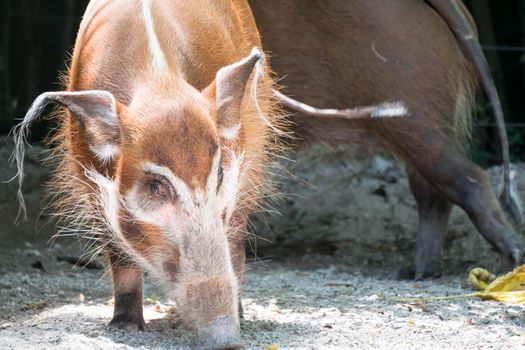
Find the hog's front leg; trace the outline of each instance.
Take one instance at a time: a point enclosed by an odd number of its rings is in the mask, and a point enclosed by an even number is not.
[[[108,253],[113,281],[114,299],[114,314],[109,326],[121,329],[127,329],[136,331],[144,329],[145,324],[143,316],[143,307],[142,303],[143,293],[143,273],[142,269],[122,254],[117,253],[113,250]]]
[[[245,251],[246,233],[246,228],[248,219],[248,215],[243,211],[238,211],[233,214],[231,226],[235,228],[235,232],[229,232],[229,242],[230,252],[233,268],[238,281],[239,291],[239,317],[243,319],[242,292],[246,255]]]
[[[238,280],[239,292],[239,317],[243,318],[242,293],[243,279],[244,275],[245,257],[245,238],[237,238],[237,236],[234,240],[230,239],[230,243],[231,257],[234,270]]]

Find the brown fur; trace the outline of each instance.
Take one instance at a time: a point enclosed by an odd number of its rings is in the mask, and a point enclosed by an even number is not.
[[[453,36],[437,14],[422,1],[412,0],[397,2],[376,0],[372,1],[329,2],[275,1],[270,7],[266,1],[250,1],[266,46],[272,55],[272,68],[286,77],[282,80],[283,92],[299,98],[309,104],[324,108],[345,108],[351,106],[371,105],[387,101],[405,101],[412,117],[393,120],[355,121],[334,120],[329,122],[303,119],[299,119],[300,134],[331,141],[350,141],[347,130],[353,127],[371,129],[382,134],[390,133],[394,127],[396,133],[411,134],[414,124],[421,124],[422,128],[436,130],[460,139],[469,133],[471,113],[455,113],[457,97],[461,94],[465,96],[462,102],[469,109],[473,101],[474,76],[470,65],[464,58]],[[430,94],[434,97],[431,106],[423,102]],[[440,113],[426,113],[429,109]],[[407,26],[399,26],[398,23],[407,23]],[[446,85],[447,89],[436,89]],[[440,38],[433,41],[428,38]]]
[[[168,245],[165,235],[157,226],[150,224],[131,220],[129,214],[122,214],[120,224],[123,234],[131,246],[145,258],[147,259],[153,256],[160,251],[164,250]]]
[[[98,242],[96,253],[106,246],[109,253],[115,292],[115,316],[111,324],[143,328],[142,310],[139,306],[142,295],[142,272],[133,256],[138,254],[141,261],[152,261],[171,252],[161,265],[170,282],[178,281],[182,253],[156,225],[130,220],[131,215],[124,210],[119,211],[119,225],[126,243],[116,240],[103,214],[104,207],[95,198],[99,196],[97,186],[86,173],[86,168],[118,181],[120,194],[128,193],[143,175],[142,163],[149,162],[167,167],[192,190],[203,189],[209,176],[215,151],[221,145],[223,152],[223,162],[227,163],[226,151],[243,154],[237,202],[227,236],[234,270],[238,283],[216,278],[196,286],[183,316],[190,326],[198,328],[222,311],[229,313],[236,310],[237,283],[241,284],[244,267],[244,246],[247,218],[267,189],[265,171],[271,155],[279,149],[275,130],[281,126],[279,112],[271,98],[273,84],[268,67],[264,66],[265,74],[257,83],[257,96],[251,96],[252,76],[243,95],[237,91],[236,98],[241,99],[239,137],[234,141],[220,137],[221,110],[217,112],[215,78],[218,69],[245,58],[252,48],[262,44],[246,1],[153,1],[154,30],[166,59],[167,70],[160,75],[152,71],[146,28],[141,17],[141,1],[91,1],[80,28],[66,81],[67,91],[107,90],[116,98],[120,132],[118,157],[103,163],[88,147],[102,145],[108,135],[98,132],[86,133],[86,126],[68,109],[60,116],[58,131],[53,141],[57,146],[52,158],[59,163],[51,185],[53,201],[58,217],[69,230],[83,232],[85,236]],[[191,309],[204,305],[202,298],[211,297],[215,309]],[[256,98],[263,116],[255,108],[252,98]],[[205,310],[210,319],[201,320]]]
[[[449,212],[449,202],[457,204],[467,212],[480,232],[501,253],[502,265],[506,269],[521,262],[525,244],[504,218],[486,175],[480,168],[466,159],[462,146],[470,134],[472,110],[476,82],[473,66],[465,57],[451,30],[437,12],[423,0],[379,0],[325,1],[319,2],[295,0],[285,1],[249,0],[264,43],[271,54],[271,66],[282,78],[283,92],[316,107],[327,108],[342,108],[376,104],[386,101],[403,101],[411,114],[405,117],[355,121],[295,116],[296,132],[307,141],[321,140],[326,142],[347,145],[356,143],[354,130],[360,130],[390,149],[405,160],[412,174],[410,183],[420,207],[420,227],[418,231],[418,256],[425,258],[416,261],[416,277],[420,278],[439,272],[433,270],[433,261],[439,259],[440,244]],[[431,210],[431,202],[444,199],[445,203]],[[458,1],[471,23],[472,19],[462,2]]]
[[[68,207],[80,208],[86,207],[86,212],[93,212],[85,198],[93,189],[84,175],[84,168],[92,166],[101,173],[112,175],[126,162],[148,159],[158,162],[156,148],[171,148],[175,163],[183,165],[176,172],[185,179],[196,176],[195,183],[202,185],[204,173],[209,172],[209,164],[198,164],[201,155],[188,153],[184,147],[190,144],[205,153],[214,147],[204,135],[214,133],[214,129],[203,124],[195,124],[200,129],[182,130],[186,121],[178,119],[175,113],[156,113],[158,119],[145,121],[140,117],[126,114],[126,105],[131,102],[133,80],[147,73],[145,66],[149,58],[146,52],[144,26],[135,18],[140,9],[140,2],[124,2],[114,1],[99,6],[90,5],[78,35],[67,80],[67,90],[105,89],[113,93],[119,101],[119,116],[126,119],[122,121],[126,128],[139,137],[145,146],[142,154],[127,155],[128,159],[103,166],[89,151],[82,128],[76,119],[67,111],[52,142],[58,145],[52,158],[61,160],[51,185],[57,196],[55,203],[58,213],[66,211]],[[182,71],[188,83],[201,90],[213,81],[218,68],[240,59],[254,46],[260,46],[258,34],[245,1],[234,1],[229,5],[213,1],[208,3],[210,7],[206,26],[190,25],[196,31],[189,33],[191,46],[181,48],[176,40],[162,40],[162,32],[158,32],[159,40],[166,45],[165,52],[170,52],[170,68],[175,72],[171,78],[162,82],[165,87],[144,98],[150,102],[150,110],[157,111],[163,104],[162,99],[177,100],[183,99],[170,86],[176,85]],[[269,155],[276,151],[271,132],[256,114],[248,98],[243,103],[241,142],[246,144],[245,151],[251,167],[243,170],[251,180],[242,184],[247,187],[240,191],[256,198],[261,190],[263,171]],[[164,16],[169,13],[185,13],[177,21],[201,17],[198,13],[203,6],[194,6],[182,1],[162,4],[164,11],[155,11],[157,24],[168,36],[174,26],[173,19]],[[259,89],[259,104],[272,123],[278,123],[278,111],[270,102],[272,81],[265,78]],[[225,29],[230,26],[242,28],[236,37],[226,38]],[[125,190],[126,177],[133,177],[131,173],[122,172]],[[182,139],[171,138],[168,133],[181,135]],[[220,26],[228,26],[224,29],[216,30]],[[192,145],[199,141],[203,146]],[[160,19],[167,21],[160,25]],[[215,42],[226,43],[221,46]],[[199,115],[189,111],[191,115]]]
[[[140,10],[140,4],[116,1],[99,6],[93,5],[86,14],[77,39],[67,80],[67,90],[72,91],[92,89],[104,89],[112,92],[123,105],[119,105],[120,116],[125,115],[125,105],[130,103],[133,80],[145,74],[145,65],[149,58],[146,52],[145,35],[143,25],[134,19]],[[183,72],[188,83],[201,91],[213,81],[217,69],[241,58],[254,46],[261,46],[248,5],[243,1],[234,1],[227,5],[220,2],[208,2],[210,17],[206,26],[187,25],[196,31],[189,33],[191,46],[181,48],[176,40],[162,40],[162,32],[157,33],[160,41],[166,44],[165,52],[172,52],[170,68],[175,72],[163,91],[155,91],[151,96],[147,96],[154,105],[150,108],[155,111],[163,104],[158,98],[180,99],[169,86],[173,83],[173,79],[181,79],[176,75]],[[78,194],[79,179],[84,181],[83,168],[91,164],[102,173],[114,174],[119,164],[101,165],[87,148],[79,122],[67,113],[54,140],[59,145],[54,158],[62,158],[54,182],[57,191],[63,196],[57,202],[59,210],[74,203]],[[259,191],[263,169],[269,155],[276,151],[270,130],[256,115],[249,99],[245,97],[241,123],[241,142],[246,144],[246,152],[250,162],[250,169],[245,169],[254,184],[245,184]],[[167,22],[156,25],[167,33],[171,32],[174,25],[172,19],[164,16],[169,13],[185,13],[176,20],[184,21],[188,18],[199,18],[198,10],[203,6],[194,6],[182,1],[163,4],[164,11],[155,11],[155,15]],[[135,129],[137,134],[144,128],[150,129],[141,137],[150,137],[143,143],[156,148],[155,132],[169,130],[160,119],[155,123],[142,121],[139,116],[129,116],[123,122],[130,129]],[[259,89],[259,102],[272,123],[278,124],[279,109],[272,106],[270,88],[273,84],[270,79],[265,79]],[[242,31],[237,36],[226,39],[224,30],[216,30],[223,25],[240,27]],[[182,158],[186,152],[177,143],[172,152]],[[72,174],[74,178],[71,184],[67,184],[68,178],[62,174]],[[182,134],[187,139],[197,135],[197,131],[192,129],[193,135]],[[154,158],[153,149],[146,149],[148,156]],[[165,142],[180,142],[164,137]],[[223,46],[215,45],[216,41],[228,44]],[[196,172],[197,174],[205,172],[206,165],[203,169]],[[198,142],[206,142],[198,135]],[[191,162],[191,157],[186,159],[187,163]],[[112,43],[108,51],[107,43]],[[171,124],[178,123],[172,119]],[[243,192],[254,193],[249,190]]]

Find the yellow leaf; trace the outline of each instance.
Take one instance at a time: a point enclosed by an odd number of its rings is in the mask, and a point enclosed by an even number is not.
[[[485,290],[489,284],[495,280],[496,276],[488,271],[484,269],[478,267],[471,270],[467,279],[474,289],[481,290]]]
[[[265,346],[264,350],[277,350],[279,349],[279,345],[275,344],[269,344]]]
[[[153,296],[145,298],[142,300],[145,302],[151,303],[155,303],[160,302],[160,300],[161,298],[156,296]]]
[[[469,294],[469,296],[475,296],[480,298],[484,300],[493,300],[503,302],[516,303],[520,303],[525,302],[525,291],[504,291],[502,292],[480,292]]]
[[[494,280],[487,286],[486,284],[496,276],[486,270],[479,268],[472,269],[469,275],[469,281],[474,287],[479,289],[485,287],[483,291],[464,295],[438,296],[422,298],[391,298],[390,300],[401,302],[421,302],[439,300],[447,300],[470,297],[478,297],[484,300],[493,300],[502,302],[519,303],[525,302],[525,265],[516,268],[511,272]]]
[[[485,292],[498,292],[521,291],[525,291],[525,264],[516,268],[512,271],[503,276],[498,278],[491,283],[486,287]]]

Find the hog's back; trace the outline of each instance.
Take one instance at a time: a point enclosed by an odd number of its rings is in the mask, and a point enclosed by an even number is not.
[[[463,133],[468,122],[472,93],[473,78],[470,65],[465,59],[452,33],[439,15],[422,0],[392,1],[388,0],[316,1],[305,1],[249,0],[265,47],[271,53],[271,65],[278,75],[286,93],[317,107],[338,108],[367,105],[390,101],[404,101],[408,106],[411,116],[386,127],[408,130],[415,125],[425,128],[440,128],[451,134]],[[326,139],[350,141],[345,131],[350,127],[358,127],[380,132],[385,126],[375,122],[353,123],[333,120],[320,122],[297,117],[297,129],[305,136],[322,136]]]
[[[245,0],[227,1],[200,0],[196,1],[166,0],[93,0],[89,4],[81,24],[76,42],[69,74],[69,90],[101,89],[111,91],[121,102],[128,104],[136,87],[152,79],[151,74],[148,70],[151,60],[150,54],[151,32],[148,36],[148,19],[144,14],[144,4],[150,3],[151,29],[157,39],[168,66],[164,79],[183,79],[200,91],[212,82],[218,69],[241,59],[255,46],[260,47],[259,34]]]

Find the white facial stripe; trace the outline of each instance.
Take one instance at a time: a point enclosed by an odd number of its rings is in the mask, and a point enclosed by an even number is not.
[[[149,224],[153,224],[158,225],[158,222],[152,222],[153,218],[142,210],[139,205],[140,200],[139,200],[137,195],[138,189],[138,185],[135,185],[129,193],[125,196],[126,200],[126,210],[131,214],[138,220]]]
[[[167,205],[158,209],[154,213],[141,208],[137,195],[138,187],[133,188],[126,196],[127,209],[139,220],[161,226],[167,232],[183,232],[185,225],[196,220],[202,225],[210,225],[215,220],[219,220],[222,213],[226,210],[225,224],[227,225],[234,211],[237,201],[241,163],[243,162],[243,154],[238,156],[232,151],[228,151],[231,159],[230,166],[224,169],[222,185],[217,193],[219,177],[219,169],[221,161],[221,153],[219,149],[214,156],[210,173],[208,177],[205,189],[191,191],[184,181],[173,174],[168,168],[151,163],[146,163],[142,166],[146,172],[157,174],[166,178],[177,192],[180,200],[180,209],[171,205]],[[182,215],[180,220],[173,221],[174,216]]]
[[[91,169],[86,169],[85,174],[98,188],[98,197],[103,210],[104,217],[106,218],[107,222],[112,230],[120,236],[119,215],[119,195],[117,183],[95,171]]]
[[[190,205],[193,203],[193,197],[191,192],[186,183],[172,173],[168,168],[151,163],[145,163],[143,167],[145,171],[151,173],[163,176],[169,181],[177,192],[181,201]]]
[[[173,220],[172,209],[168,206],[162,206],[152,212],[147,212],[139,206],[140,201],[138,196],[139,186],[135,185],[132,189],[126,196],[126,208],[128,212],[132,214],[133,217],[139,221],[156,226],[160,226],[164,231],[174,231],[173,226],[175,226],[175,230],[178,228],[179,220]]]
[[[121,247],[120,249],[130,254],[153,274],[157,274],[160,269],[152,267],[146,256],[136,251],[132,244],[125,238],[120,225],[120,219],[121,219],[119,210],[123,202],[118,189],[118,181],[114,181],[108,177],[104,176],[93,169],[86,169],[85,172],[86,176],[93,182],[96,190],[96,199],[100,207],[101,214],[106,220],[108,230],[110,231],[113,236],[112,241]]]
[[[154,28],[153,18],[151,10],[152,4],[152,0],[142,0],[142,13],[144,20],[148,36],[149,49],[152,60],[152,65],[155,71],[161,73],[167,69],[167,65],[165,57],[156,34]]]
[[[220,192],[222,197],[222,204],[226,209],[226,222],[229,222],[237,201],[237,194],[239,186],[239,181],[240,167],[243,160],[243,154],[237,156],[231,151],[231,158],[232,160],[229,168],[224,170],[224,178],[221,190]]]

